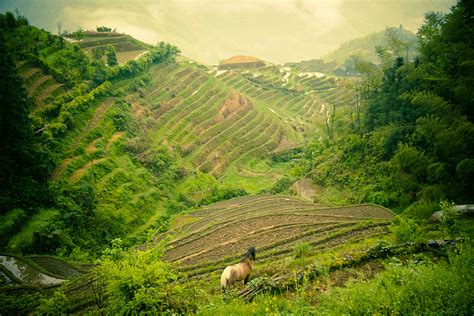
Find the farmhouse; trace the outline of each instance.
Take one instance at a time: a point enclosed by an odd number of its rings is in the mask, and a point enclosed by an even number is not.
[[[241,68],[257,68],[265,66],[265,63],[261,60],[257,58],[251,56],[247,56],[239,55],[238,56],[234,56],[228,59],[223,61],[220,63],[218,68],[222,70]]]

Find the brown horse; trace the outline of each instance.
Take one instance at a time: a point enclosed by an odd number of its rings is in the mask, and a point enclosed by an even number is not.
[[[247,284],[252,270],[253,261],[256,259],[255,252],[255,247],[249,247],[245,256],[240,263],[233,265],[227,266],[224,270],[221,276],[221,287],[223,291],[230,288],[232,284],[238,281],[244,280],[244,284]]]

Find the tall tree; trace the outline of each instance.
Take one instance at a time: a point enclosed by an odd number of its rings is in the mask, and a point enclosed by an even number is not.
[[[35,150],[32,127],[29,117],[30,104],[28,100],[26,91],[19,76],[18,76],[13,58],[5,45],[4,33],[0,30],[0,84],[0,149],[0,182],[2,186],[0,193],[0,213],[10,208],[31,205],[41,199],[42,194],[37,194],[40,187],[40,182],[45,179],[45,174],[39,167],[41,162]]]

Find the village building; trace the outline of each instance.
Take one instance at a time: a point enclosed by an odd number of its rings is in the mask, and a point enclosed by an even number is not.
[[[219,64],[218,69],[223,70],[235,69],[240,68],[256,68],[263,67],[265,66],[265,62],[257,58],[249,56],[237,55],[239,56],[234,56],[228,59],[223,61]]]

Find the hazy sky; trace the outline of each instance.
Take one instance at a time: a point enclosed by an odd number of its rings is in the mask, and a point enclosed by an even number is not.
[[[451,6],[455,4],[455,0],[232,0],[48,0],[0,0],[0,11],[19,9],[20,13],[26,16],[33,25],[56,32],[56,21],[62,21],[63,29],[74,30],[80,25],[85,29],[93,29],[97,26],[104,25],[114,28],[149,43],[164,41],[177,45],[185,55],[202,62],[212,64],[229,57],[240,54],[251,55],[273,62],[279,63],[317,58],[335,49],[342,43],[351,39],[384,29],[388,26],[402,26],[415,32],[423,21],[424,13],[428,11],[440,11],[447,12]]]

